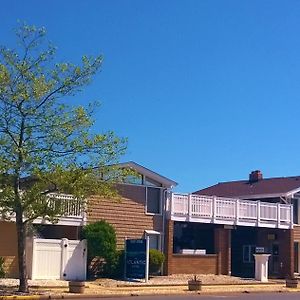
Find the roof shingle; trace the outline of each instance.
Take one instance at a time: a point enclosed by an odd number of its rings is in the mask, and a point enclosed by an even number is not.
[[[208,195],[212,196],[229,197],[252,196],[259,195],[281,194],[283,195],[287,193],[296,189],[300,188],[300,176],[295,176],[291,177],[286,177],[272,178],[262,179],[255,182],[251,182],[247,180],[236,181],[228,182],[222,182],[204,189],[199,190],[193,193],[195,194]]]

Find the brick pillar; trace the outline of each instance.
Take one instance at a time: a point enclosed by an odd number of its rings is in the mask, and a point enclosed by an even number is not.
[[[172,269],[171,267],[172,263],[173,249],[173,245],[174,227],[174,221],[168,220],[166,226],[166,230],[165,249],[165,256],[166,254],[165,260],[164,271],[164,275],[167,275],[172,274]]]
[[[220,274],[224,275],[229,275],[231,271],[231,261],[230,263],[231,258],[231,254],[230,235],[231,231],[223,228],[215,228],[214,232],[215,244],[215,251],[218,256],[217,264],[217,268],[216,272],[219,276]]]
[[[280,256],[280,260],[282,264],[281,272],[280,276],[285,278],[293,276],[294,272],[294,230],[280,230],[280,239],[279,237],[280,242],[279,246]]]

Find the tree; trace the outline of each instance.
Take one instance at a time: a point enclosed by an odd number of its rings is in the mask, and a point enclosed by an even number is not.
[[[93,57],[83,56],[81,65],[76,65],[69,63],[54,63],[56,49],[47,41],[44,28],[38,28],[24,24],[16,30],[18,46],[16,51],[3,46],[0,50],[0,161],[0,215],[8,218],[15,217],[17,230],[19,269],[19,291],[28,292],[27,273],[25,261],[25,239],[28,227],[37,217],[44,217],[54,222],[59,216],[64,214],[63,207],[59,205],[49,205],[54,193],[70,193],[82,201],[90,194],[102,194],[106,196],[116,195],[113,185],[114,179],[121,175],[117,170],[113,170],[106,166],[116,162],[126,149],[126,139],[118,138],[112,131],[101,134],[93,134],[91,128],[93,124],[92,115],[96,106],[90,104],[85,107],[72,105],[71,99],[85,86],[90,82],[94,74],[101,68],[102,56]]]

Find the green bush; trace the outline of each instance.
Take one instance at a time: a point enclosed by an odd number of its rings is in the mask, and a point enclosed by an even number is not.
[[[116,251],[116,256],[114,262],[114,263],[111,267],[111,273],[110,275],[115,278],[122,278],[124,275],[125,254],[125,251],[123,250],[120,250]]]
[[[4,264],[4,258],[2,257],[0,257],[0,278],[4,278],[5,277]]]
[[[113,269],[116,264],[118,257],[116,250],[116,234],[114,229],[112,225],[107,222],[103,220],[98,222],[97,222],[86,225],[83,229],[82,234],[82,238],[87,239],[88,251],[88,258],[89,276],[110,275]]]
[[[150,249],[149,252],[149,273],[152,274],[157,274],[160,270],[161,266],[163,263],[165,259],[165,258],[164,254],[160,251],[155,249]]]

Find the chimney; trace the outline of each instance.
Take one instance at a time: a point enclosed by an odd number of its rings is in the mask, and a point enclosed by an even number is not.
[[[263,179],[263,175],[260,170],[254,170],[256,171],[252,171],[249,175],[249,181],[250,183],[254,182],[258,182],[258,181]]]

